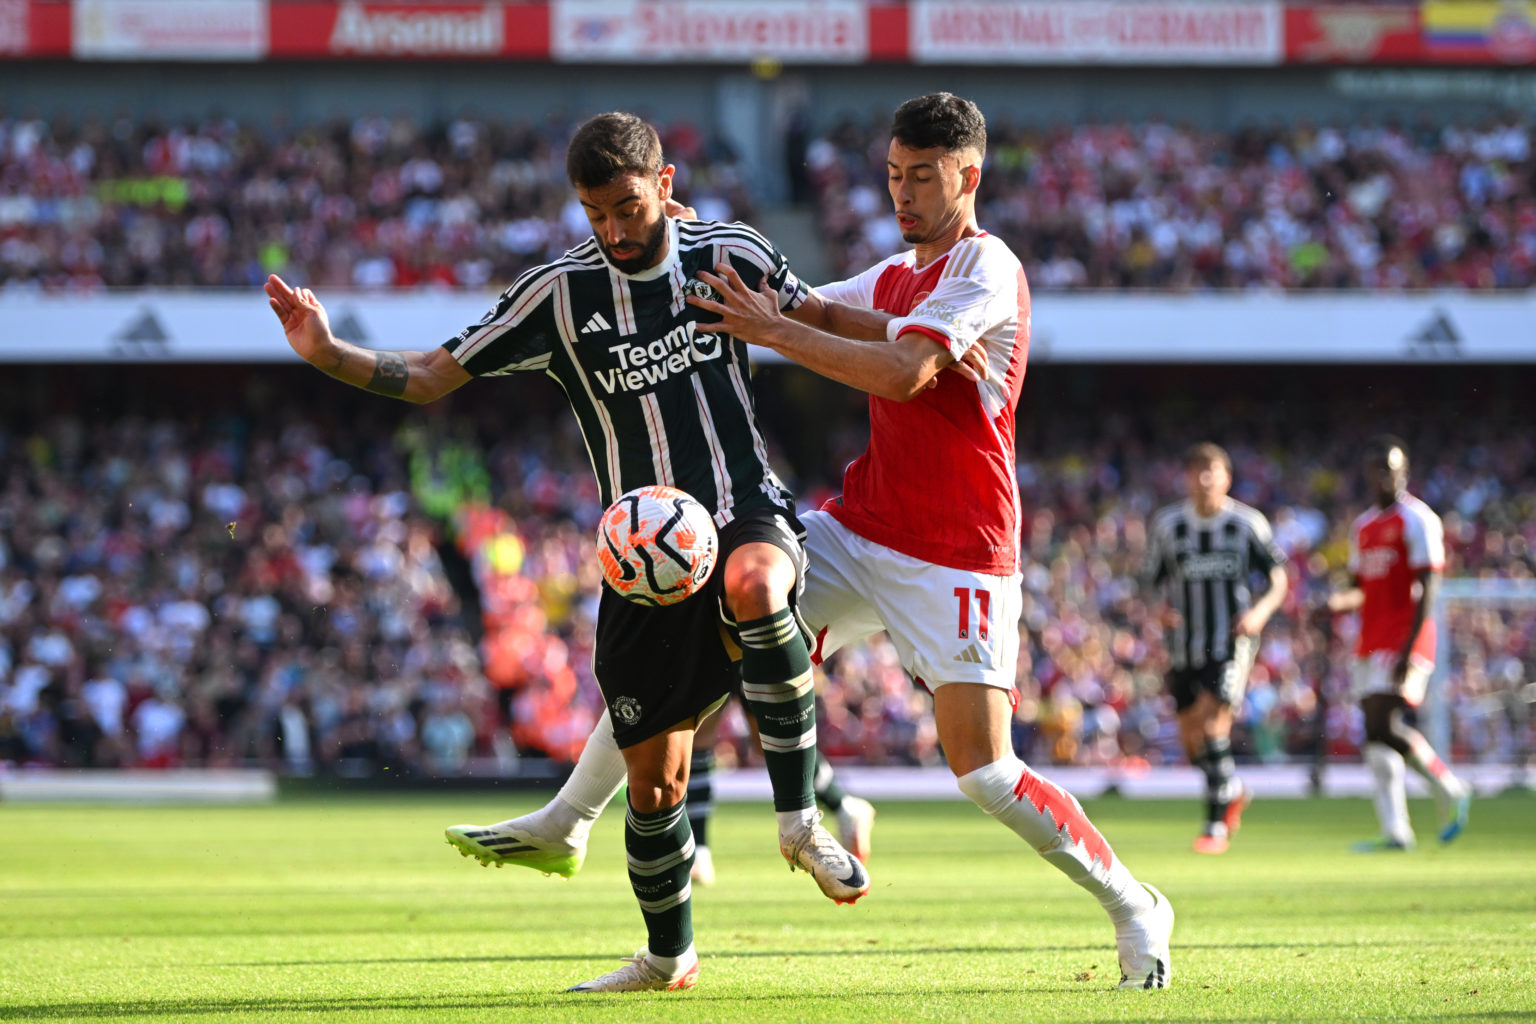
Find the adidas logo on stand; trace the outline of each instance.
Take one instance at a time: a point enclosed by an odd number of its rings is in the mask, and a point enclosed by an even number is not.
[[[581,329],[580,334],[588,334],[603,331],[611,330],[611,326],[600,313],[594,313]]]

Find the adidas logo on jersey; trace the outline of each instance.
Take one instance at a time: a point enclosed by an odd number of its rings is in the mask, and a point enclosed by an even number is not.
[[[588,334],[603,331],[611,330],[611,326],[600,313],[594,313],[581,329],[580,334]]]
[[[973,642],[962,652],[954,657],[952,661],[975,664],[983,664],[983,659],[977,645]]]

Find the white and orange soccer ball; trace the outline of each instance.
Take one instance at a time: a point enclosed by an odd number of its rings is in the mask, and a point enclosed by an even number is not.
[[[676,604],[697,592],[707,583],[716,564],[719,538],[710,513],[687,493],[672,487],[653,485],[635,489],[619,497],[604,513],[598,527],[598,558],[607,584],[617,593],[635,603],[656,606]]]

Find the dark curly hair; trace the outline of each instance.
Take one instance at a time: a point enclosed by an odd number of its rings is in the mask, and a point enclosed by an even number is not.
[[[937,147],[950,151],[972,148],[984,156],[987,142],[985,120],[975,103],[947,92],[937,92],[910,99],[897,108],[892,120],[891,135],[901,145],[911,149],[927,149]]]
[[[567,175],[573,186],[586,189],[601,188],[625,173],[656,174],[664,167],[660,140],[656,130],[640,117],[630,113],[612,112],[595,116],[580,126],[570,142],[567,157]]]

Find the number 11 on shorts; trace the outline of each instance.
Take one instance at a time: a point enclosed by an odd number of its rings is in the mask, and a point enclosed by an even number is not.
[[[958,638],[963,639],[969,638],[971,622],[971,600],[972,590],[968,588],[955,588],[954,592],[958,607]],[[974,591],[977,617],[977,634],[979,639],[985,642],[988,638],[988,623],[990,607],[990,591],[978,589]]]

